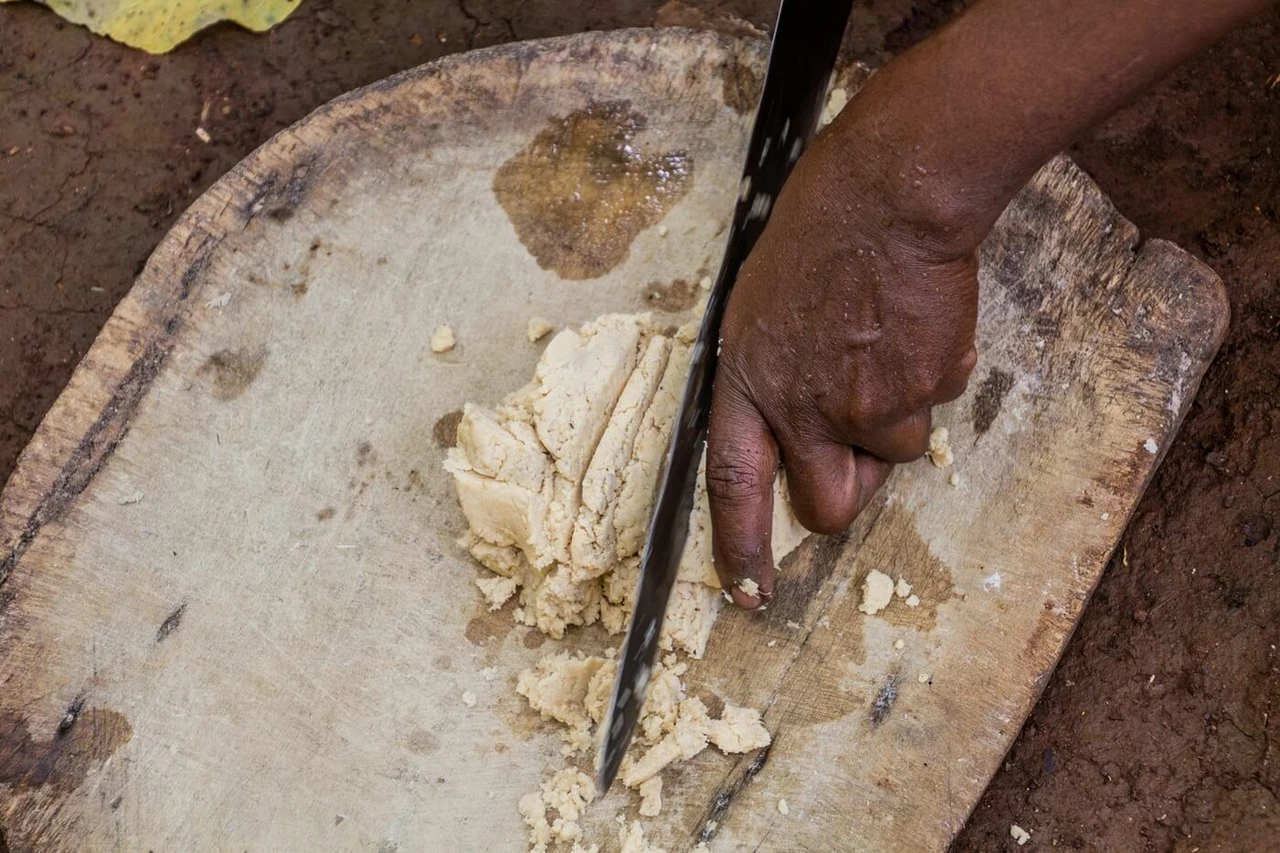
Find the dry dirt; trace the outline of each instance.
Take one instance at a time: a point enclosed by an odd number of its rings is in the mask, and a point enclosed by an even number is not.
[[[1011,849],[1010,823],[1028,828],[1035,846],[1085,850],[1280,850],[1280,728],[1276,646],[1280,638],[1280,367],[1280,77],[1280,10],[1234,34],[1080,143],[1073,153],[1145,235],[1173,239],[1213,267],[1226,281],[1234,308],[1226,343],[1038,707],[954,848],[963,851]],[[331,97],[408,67],[467,48],[583,30],[668,23],[746,31],[771,25],[774,4],[739,0],[660,4],[649,1],[462,0],[458,3],[307,0],[292,18],[264,37],[218,26],[166,57],[149,58],[64,24],[43,8],[25,3],[0,6],[0,375],[0,482],[8,478],[15,458],[154,246],[188,203],[254,147]],[[846,46],[851,56],[878,63],[927,34],[962,3],[862,0]],[[194,134],[204,112],[209,144]]]

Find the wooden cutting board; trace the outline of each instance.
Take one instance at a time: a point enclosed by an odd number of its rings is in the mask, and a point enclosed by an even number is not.
[[[13,850],[522,850],[517,801],[559,757],[559,738],[513,695],[514,673],[559,645],[482,609],[472,582],[478,570],[453,543],[465,527],[440,461],[463,402],[491,403],[528,380],[541,348],[524,337],[530,315],[574,325],[607,311],[685,308],[719,257],[764,58],[763,45],[684,30],[592,34],[481,51],[410,71],[334,101],[259,149],[196,202],[159,247],[24,453],[0,503],[0,813]],[[979,368],[967,396],[936,414],[950,430],[960,485],[926,462],[904,467],[846,538],[809,540],[789,562],[774,605],[763,615],[726,613],[689,681],[703,695],[763,708],[776,742],[767,754],[730,758],[708,752],[669,777],[651,837],[682,851],[714,820],[713,850],[941,850],[958,830],[1031,709],[1221,338],[1229,312],[1219,280],[1172,244],[1140,238],[1085,175],[1063,158],[1047,166],[1010,206],[983,249]],[[871,568],[911,580],[923,603],[866,617],[857,610],[861,580]],[[610,833],[616,809],[635,807],[617,791],[591,813],[593,832]],[[444,356],[428,351],[430,330],[449,323],[460,344]],[[574,641],[598,649],[604,640],[588,631]]]

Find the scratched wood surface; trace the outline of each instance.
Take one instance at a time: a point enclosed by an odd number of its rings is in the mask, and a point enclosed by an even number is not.
[[[467,399],[491,403],[529,378],[540,348],[523,337],[531,314],[566,326],[611,310],[687,307],[690,282],[716,265],[764,54],[761,45],[679,30],[588,35],[484,51],[420,68],[335,101],[255,152],[194,204],[157,250],[24,453],[0,503],[0,815],[13,850],[521,850],[516,801],[558,757],[559,739],[512,694],[514,673],[557,646],[480,607],[472,582],[477,570],[452,543],[464,526],[441,462],[453,415]],[[1034,703],[1221,337],[1228,312],[1220,282],[1173,245],[1140,239],[1084,174],[1062,159],[1043,169],[1006,212],[982,252],[981,363],[967,396],[936,415],[950,430],[960,485],[926,462],[902,468],[848,537],[809,540],[790,561],[774,605],[764,615],[725,614],[690,682],[700,694],[764,708],[776,742],[768,754],[731,759],[707,753],[667,778],[664,815],[648,823],[654,840],[681,851],[714,822],[713,850],[941,850],[961,825]],[[622,224],[604,234],[547,190],[574,168],[592,170],[607,121],[625,127],[629,178],[599,181],[590,202]],[[867,617],[857,611],[861,580],[871,568],[909,579],[923,603]],[[426,338],[442,322],[457,330],[458,349],[435,357]],[[660,190],[643,185],[655,165],[683,164],[684,176]],[[628,800],[615,792],[588,821],[601,834]]]

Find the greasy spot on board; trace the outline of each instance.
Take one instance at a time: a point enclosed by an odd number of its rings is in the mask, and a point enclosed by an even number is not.
[[[603,277],[627,257],[632,242],[641,231],[658,223],[686,193],[692,181],[693,162],[685,152],[644,154],[636,138],[645,127],[645,118],[631,110],[625,101],[593,105],[553,122],[496,172],[493,184],[495,195],[508,215],[522,243],[543,269],[553,270],[564,279],[581,280]]]
[[[68,710],[55,731],[46,739],[34,738],[25,717],[7,710],[0,710],[0,785],[20,790],[48,787],[61,792],[69,792],[78,788],[89,774],[98,768],[132,737],[133,730],[128,720],[118,712],[100,707],[85,708],[78,702]]]

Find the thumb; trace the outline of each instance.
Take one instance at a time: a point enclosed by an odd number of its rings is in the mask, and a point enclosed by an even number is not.
[[[771,546],[773,487],[778,467],[778,448],[766,421],[754,405],[733,382],[721,381],[714,386],[709,426],[706,477],[712,525],[715,566],[722,584],[739,606],[754,610],[773,592],[774,574]],[[748,595],[739,584],[748,580],[754,582],[760,592]]]

